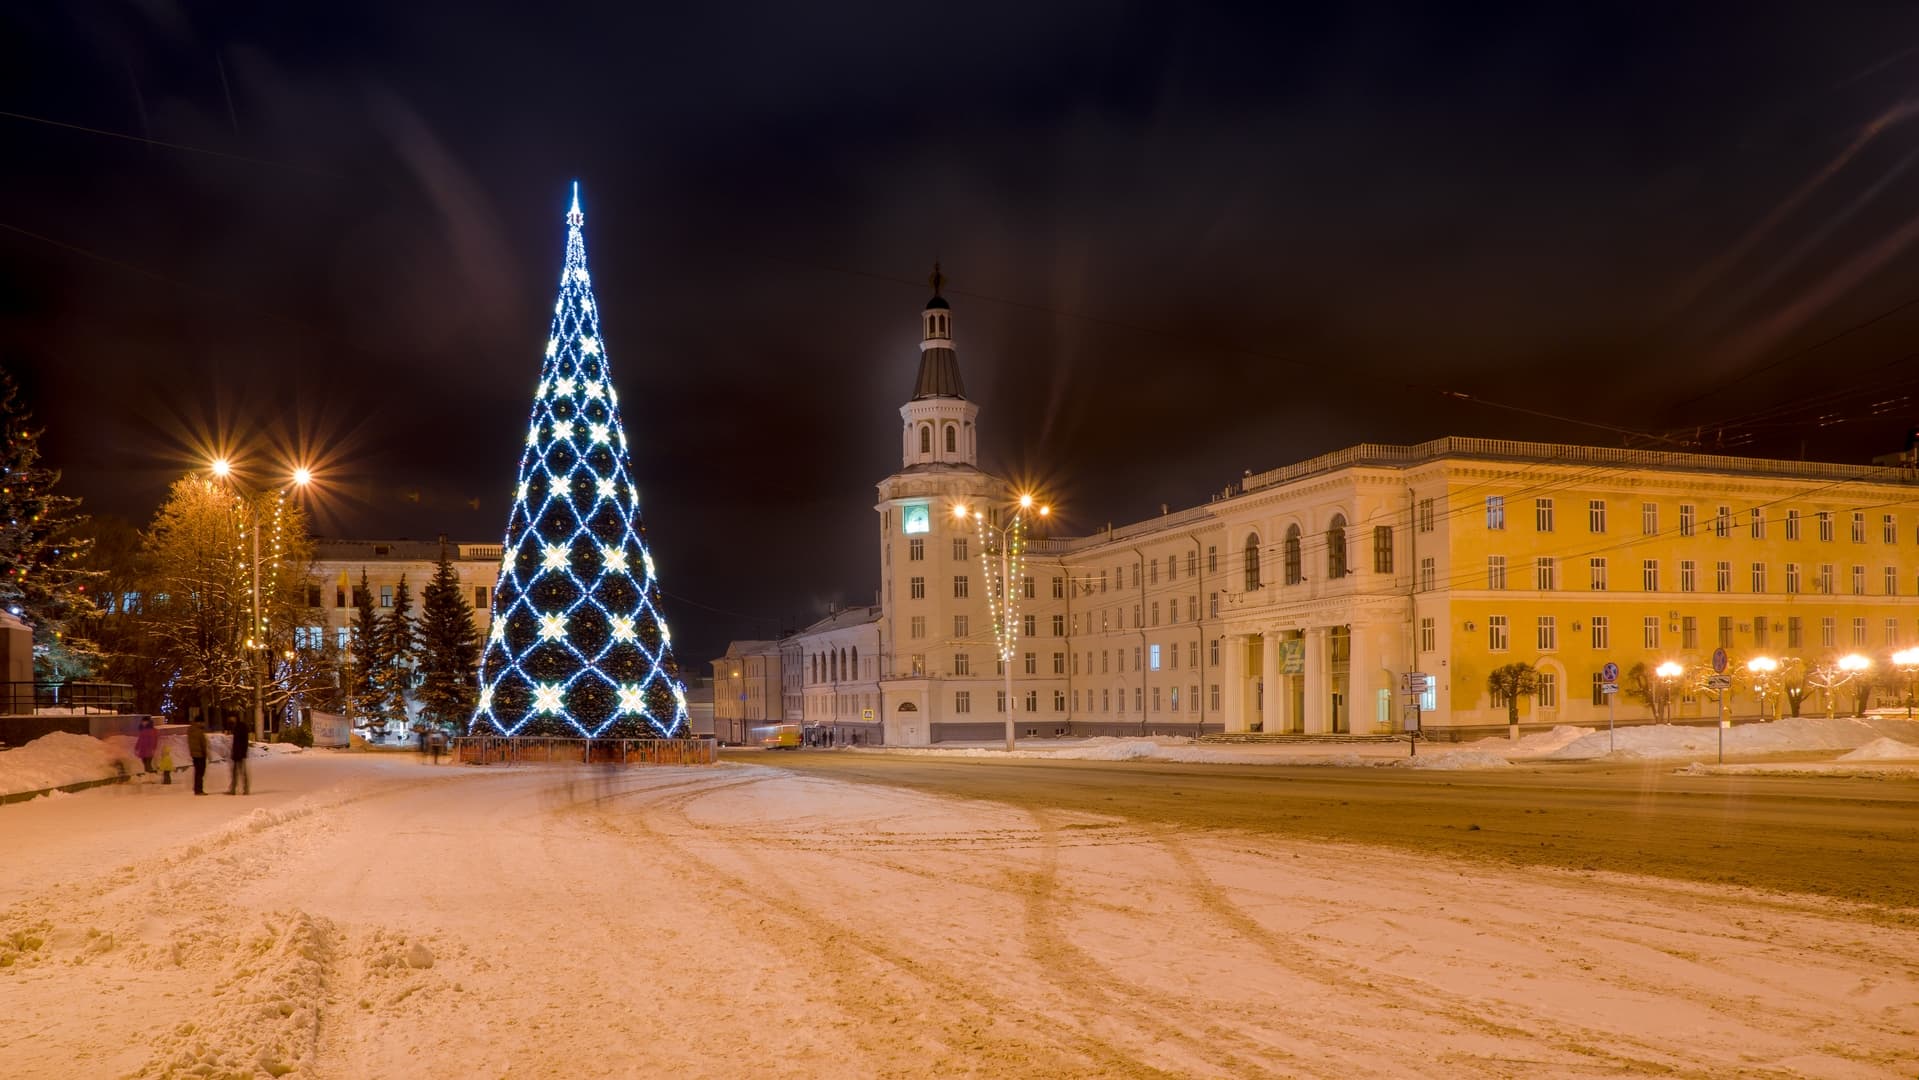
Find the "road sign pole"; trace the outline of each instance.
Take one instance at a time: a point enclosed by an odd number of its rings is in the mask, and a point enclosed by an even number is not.
[[[1723,754],[1724,732],[1726,727],[1725,712],[1725,690],[1721,689],[1718,694],[1719,728],[1718,751],[1718,763],[1723,765]]]
[[[1609,754],[1614,752],[1614,716],[1617,694],[1607,694],[1608,711],[1609,743]]]

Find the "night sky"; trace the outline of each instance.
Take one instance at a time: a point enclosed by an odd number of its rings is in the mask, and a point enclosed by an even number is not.
[[[1903,448],[1919,380],[1919,10],[1750,12],[1746,4],[1468,12],[1462,5],[1274,10],[1256,18],[1184,4],[702,5],[519,5],[515,18],[412,5],[135,3],[12,4],[0,37],[0,363],[24,384],[47,431],[44,449],[91,511],[147,521],[167,484],[213,442],[262,467],[276,446],[311,447],[328,487],[316,525],[329,536],[499,538],[562,258],[567,185],[583,182],[588,250],[670,617],[688,662],[873,594],[873,484],[898,466],[897,410],[912,387],[929,263],[943,261],[968,395],[981,403],[983,465],[1042,485],[1075,530],[1200,502],[1240,475],[1361,441],[1412,442],[1448,433],[1662,447],[1635,432],[1741,453],[1856,461]]]

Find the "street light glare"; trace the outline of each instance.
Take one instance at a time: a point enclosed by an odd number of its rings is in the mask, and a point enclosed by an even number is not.
[[[967,516],[967,507],[963,504],[955,504],[953,511],[955,519],[964,520]]]
[[[1748,670],[1757,673],[1769,673],[1778,670],[1778,661],[1773,658],[1765,656],[1758,656],[1750,659],[1747,664]]]
[[[1038,512],[1040,516],[1044,517],[1049,515],[1050,511],[1050,506],[1041,505]]]
[[[1034,500],[1030,494],[1022,494],[1019,499],[1019,504],[1022,509],[1028,509],[1032,507]]]
[[[227,458],[221,457],[213,460],[210,464],[211,471],[216,477],[225,478],[229,476],[232,470],[231,464]]]
[[[1871,666],[1871,661],[1866,657],[1855,653],[1839,658],[1838,665],[1841,670],[1852,672],[1865,670]]]
[[[1655,674],[1663,678],[1675,678],[1683,673],[1683,668],[1675,662],[1667,661],[1659,665],[1655,670]]]
[[[303,487],[311,483],[313,478],[311,470],[305,467],[297,467],[292,474],[292,482],[297,486]]]

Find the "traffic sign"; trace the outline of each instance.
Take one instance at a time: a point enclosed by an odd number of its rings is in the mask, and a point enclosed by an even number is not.
[[[1602,682],[1609,683],[1617,683],[1619,675],[1619,669],[1617,664],[1609,661],[1602,666]]]
[[[1602,682],[1601,687],[1602,694],[1607,695],[1618,694],[1618,685],[1614,682]]]
[[[1711,661],[1714,672],[1724,673],[1728,665],[1728,657],[1724,647],[1715,648]]]
[[[1707,678],[1706,683],[1707,688],[1715,690],[1722,690],[1729,689],[1732,685],[1732,677],[1721,674],[1715,674]]]

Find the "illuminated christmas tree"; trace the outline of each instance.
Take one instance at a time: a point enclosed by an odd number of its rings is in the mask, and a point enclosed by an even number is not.
[[[478,705],[469,728],[475,734],[611,737],[678,737],[687,731],[687,707],[665,622],[659,611],[659,587],[639,511],[639,502],[584,253],[583,221],[575,184],[561,282],[505,536],[501,571],[494,591],[491,626],[481,665]]]

